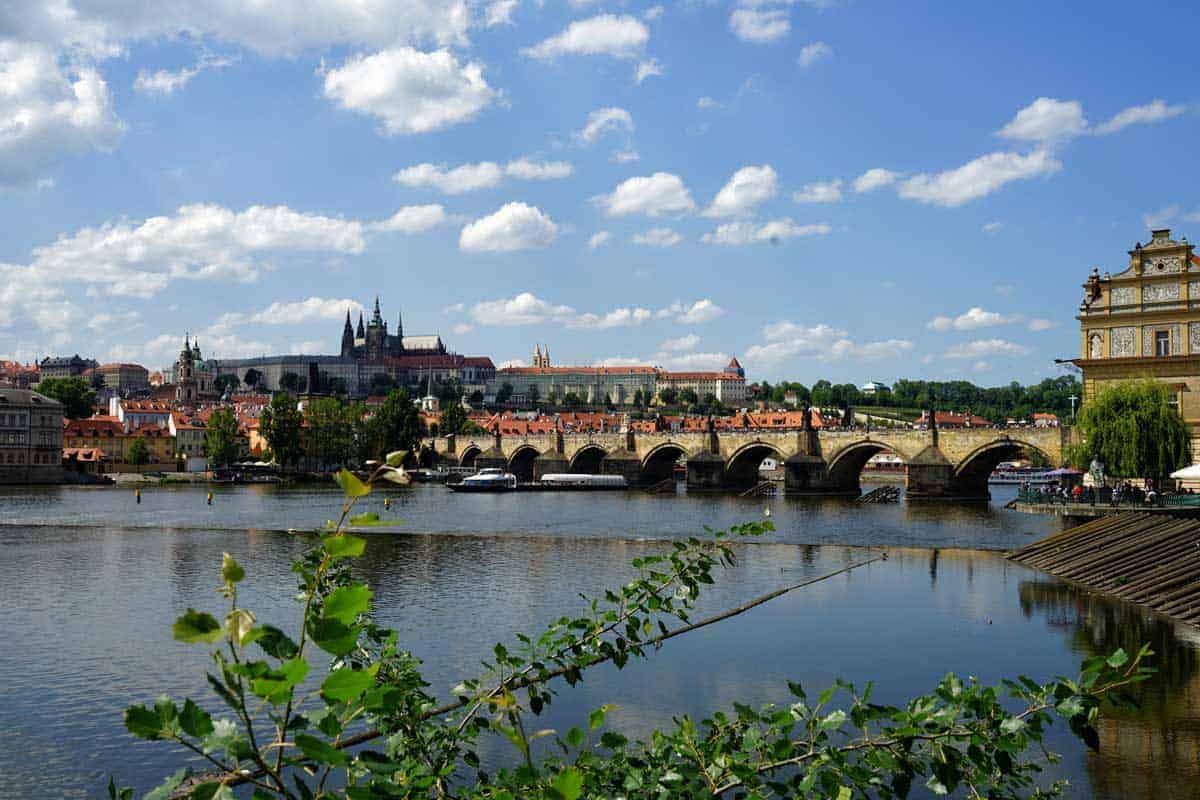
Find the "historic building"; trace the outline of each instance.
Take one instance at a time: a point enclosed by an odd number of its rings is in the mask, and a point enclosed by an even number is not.
[[[215,372],[203,358],[197,340],[189,346],[189,337],[185,334],[185,342],[175,365],[176,403],[194,404],[201,401],[217,399],[218,395],[214,385]]]
[[[87,369],[94,369],[99,365],[95,360],[82,358],[78,354],[68,357],[46,357],[38,364],[41,379],[50,378],[61,378],[81,376]]]
[[[141,391],[149,388],[149,371],[141,365],[128,363],[109,363],[95,368],[92,373],[98,377],[105,387],[119,394]]]
[[[27,389],[0,389],[0,484],[24,484],[57,483],[62,482],[63,424],[63,406],[57,401]]]
[[[1151,378],[1167,385],[1173,402],[1192,429],[1193,452],[1200,455],[1200,259],[1186,239],[1172,240],[1169,229],[1153,230],[1148,244],[1135,243],[1125,270],[1112,274],[1094,269],[1084,285],[1084,295],[1077,318],[1080,322],[1080,357],[1071,361],[1081,369],[1084,404],[1106,385],[1133,378]]]
[[[360,315],[356,329],[347,310],[338,355],[283,355],[241,359],[222,359],[214,363],[217,375],[236,375],[243,385],[249,385],[248,374],[258,379],[254,386],[271,391],[281,389],[284,376],[291,374],[307,379],[315,363],[320,382],[328,384],[336,380],[342,382],[350,394],[361,396],[368,394],[377,376],[386,375],[401,386],[422,386],[431,381],[442,383],[453,382],[460,384],[464,392],[483,391],[496,372],[490,358],[464,356],[449,351],[438,335],[404,335],[402,318],[398,316],[395,330],[391,331],[383,318],[378,297],[371,318],[368,322]],[[318,390],[327,391],[327,385]]]

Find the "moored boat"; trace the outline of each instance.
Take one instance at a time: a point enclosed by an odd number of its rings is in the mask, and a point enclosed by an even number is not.
[[[543,476],[538,483],[527,488],[565,490],[619,490],[628,488],[628,483],[622,475],[572,474],[548,474]]]
[[[517,480],[516,476],[499,468],[484,468],[476,474],[464,479],[460,482],[447,484],[450,489],[457,492],[503,492],[512,491],[517,488]]]

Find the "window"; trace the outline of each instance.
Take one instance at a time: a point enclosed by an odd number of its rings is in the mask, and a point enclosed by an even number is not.
[[[1156,331],[1154,340],[1155,346],[1155,356],[1170,356],[1170,331]]]

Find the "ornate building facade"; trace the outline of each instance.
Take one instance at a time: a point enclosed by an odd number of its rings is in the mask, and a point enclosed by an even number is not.
[[[185,334],[185,342],[175,365],[176,389],[176,402],[191,404],[204,400],[216,399],[217,395],[214,385],[215,375],[203,358],[197,341],[193,343],[189,343],[189,337]]]
[[[398,315],[395,333],[389,333],[387,322],[382,318],[379,300],[376,296],[373,317],[365,326],[361,312],[356,332],[352,327],[350,313],[348,309],[342,334],[340,355],[344,358],[369,361],[381,361],[386,358],[416,355],[445,355],[447,350],[438,335],[404,336],[402,316]]]
[[[1077,318],[1080,322],[1080,357],[1071,361],[1081,369],[1084,404],[1106,385],[1134,378],[1150,378],[1166,384],[1176,406],[1192,430],[1193,452],[1200,455],[1200,259],[1187,239],[1173,240],[1169,229],[1152,230],[1150,243],[1136,243],[1125,269],[1115,274],[1093,271],[1083,286],[1084,296]]]

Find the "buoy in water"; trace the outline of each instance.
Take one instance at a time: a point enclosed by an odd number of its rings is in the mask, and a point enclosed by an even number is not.
[[[384,506],[385,510],[389,510],[390,509],[390,505],[391,503],[390,498],[385,498],[384,501]]]
[[[212,505],[213,498],[213,494],[211,491],[207,493],[207,505]]]
[[[140,489],[135,489],[135,495],[136,503],[139,504],[141,503],[141,493]]]

